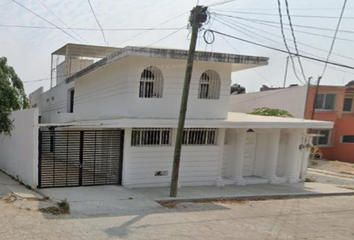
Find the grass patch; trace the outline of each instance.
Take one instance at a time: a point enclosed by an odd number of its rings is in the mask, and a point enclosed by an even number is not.
[[[315,180],[311,178],[306,178],[305,182],[315,182]]]
[[[70,206],[67,200],[65,199],[58,203],[57,202],[57,206],[53,206],[45,208],[42,208],[38,210],[44,213],[55,215],[66,215],[70,214]]]
[[[159,204],[166,208],[171,209],[177,208],[178,204],[177,202],[159,202]]]

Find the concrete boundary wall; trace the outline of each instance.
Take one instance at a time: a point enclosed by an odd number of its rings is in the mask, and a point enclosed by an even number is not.
[[[38,108],[36,108],[23,110],[12,112],[11,118],[13,121],[14,129],[11,133],[11,136],[6,136],[0,133],[0,169],[13,176],[19,178],[23,183],[32,187],[32,188],[36,188],[38,184],[38,118]]]

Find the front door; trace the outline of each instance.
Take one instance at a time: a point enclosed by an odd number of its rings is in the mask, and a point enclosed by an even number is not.
[[[244,155],[243,174],[243,176],[251,176],[253,175],[253,171],[255,159],[256,147],[257,137],[256,133],[252,132],[248,132],[246,138],[245,148]]]

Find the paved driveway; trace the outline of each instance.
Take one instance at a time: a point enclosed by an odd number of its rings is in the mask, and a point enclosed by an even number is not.
[[[71,211],[74,215],[79,216],[106,215],[116,216],[129,215],[137,213],[147,213],[153,211],[163,210],[163,207],[161,206],[153,200],[139,193],[120,186],[109,185],[107,186],[79,187],[67,188],[60,188],[40,189],[39,192],[53,200],[58,201],[65,199],[70,203]]]

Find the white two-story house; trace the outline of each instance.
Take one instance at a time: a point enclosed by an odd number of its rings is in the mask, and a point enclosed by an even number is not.
[[[39,187],[53,187],[110,184],[121,184],[129,188],[143,187],[168,186],[170,183],[177,122],[188,52],[186,50],[130,47],[119,49],[73,44],[69,44],[53,53],[52,59],[66,57],[52,69],[52,88],[45,92],[41,88],[30,94],[31,105],[39,108],[41,131],[39,135]],[[294,183],[303,180],[307,165],[308,148],[309,138],[306,134],[306,128],[331,128],[333,123],[290,118],[265,117],[229,112],[231,73],[247,69],[268,65],[268,58],[230,54],[205,52],[196,52],[189,97],[188,108],[183,141],[179,185],[184,186],[216,185],[221,186],[234,184],[238,185],[266,183],[274,184],[287,182]]]

